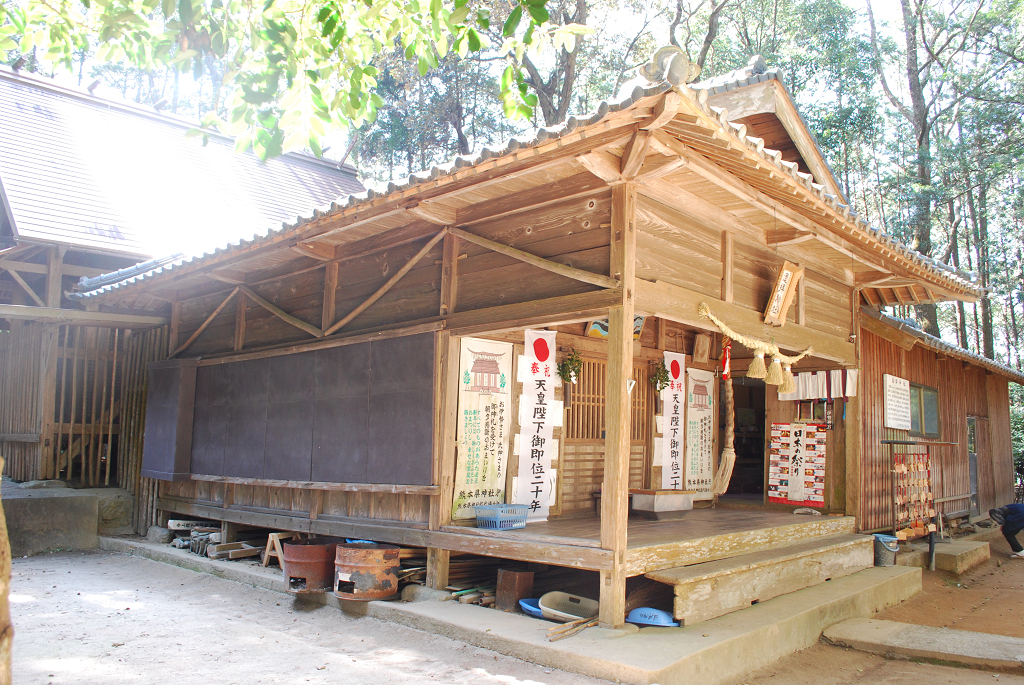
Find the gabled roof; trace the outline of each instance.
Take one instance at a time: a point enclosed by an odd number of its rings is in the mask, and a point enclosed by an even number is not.
[[[235,154],[231,139],[210,132],[205,145],[202,136],[187,138],[184,133],[198,124],[179,117],[163,115],[151,108],[99,98],[84,90],[60,86],[49,80],[0,68],[0,202],[0,234],[6,226],[8,239],[47,242],[108,253],[147,257],[213,247],[273,226],[305,209],[363,189],[351,166],[342,166],[301,154],[289,154],[265,164],[251,153]]]
[[[869,307],[862,307],[862,312],[868,319],[860,319],[868,330],[881,333],[891,340],[895,334],[900,339],[892,341],[908,349],[918,344],[931,350],[983,368],[1024,386],[1024,372],[942,340],[925,332],[905,321],[887,315]],[[884,326],[887,330],[880,330],[875,327]]]
[[[341,254],[352,244],[407,225],[412,218],[430,215],[433,224],[456,225],[480,210],[472,190],[478,185],[490,187],[508,174],[525,183],[525,174],[554,165],[575,165],[603,178],[600,166],[623,150],[623,140],[634,134],[640,122],[656,117],[662,121],[648,165],[667,164],[674,158],[687,162],[679,173],[690,173],[775,218],[768,243],[777,249],[802,250],[811,264],[817,259],[830,260],[833,271],[847,264],[863,270],[851,282],[873,284],[882,279],[909,289],[914,298],[974,300],[982,292],[971,277],[908,248],[870,224],[837,196],[779,153],[766,147],[762,139],[747,135],[747,127],[730,121],[726,110],[710,105],[708,91],[684,85],[674,88],[665,83],[646,88],[637,86],[630,97],[617,103],[602,102],[594,114],[569,118],[562,126],[540,129],[530,141],[511,140],[495,149],[485,148],[473,158],[459,157],[452,163],[409,176],[408,180],[341,198],[266,235],[238,241],[199,257],[179,260],[113,283],[84,283],[79,297],[131,306],[158,307],[160,302],[144,303],[146,293],[188,287],[204,278],[217,278],[218,268],[233,279],[238,272],[263,274],[275,264],[273,255],[284,249]],[[674,92],[675,115],[664,118],[670,91]],[[586,159],[593,150],[602,151],[596,167]],[[618,165],[607,172],[618,174]]]

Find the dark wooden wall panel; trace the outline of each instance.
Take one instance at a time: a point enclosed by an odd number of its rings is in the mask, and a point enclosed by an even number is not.
[[[1005,378],[988,374],[986,386],[989,415],[989,446],[992,454],[995,506],[1001,506],[1014,500],[1014,486],[1015,478],[1013,464],[1012,444],[1010,428],[1010,413],[1008,387],[1008,382]]]
[[[143,456],[141,473],[144,477],[171,480],[188,479],[190,471],[195,392],[197,371],[195,362],[191,360],[151,362],[148,369],[148,397],[145,424]]]

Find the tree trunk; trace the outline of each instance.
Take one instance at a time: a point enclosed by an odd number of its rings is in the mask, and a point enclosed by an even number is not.
[[[930,149],[931,135],[931,123],[928,116],[928,108],[920,73],[918,57],[918,18],[909,0],[901,0],[906,46],[906,71],[916,143],[916,172],[912,222],[914,227],[913,249],[929,257],[932,249],[931,234],[932,168]],[[936,304],[915,305],[915,313],[925,332],[935,336],[942,335],[938,326]]]

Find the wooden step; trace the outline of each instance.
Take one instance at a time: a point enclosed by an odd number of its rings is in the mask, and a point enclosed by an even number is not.
[[[850,574],[873,565],[873,540],[871,536],[845,534],[810,539],[782,547],[754,552],[720,560],[647,573],[646,577],[675,587],[674,615],[684,625],[690,625],[748,607],[753,604]]]

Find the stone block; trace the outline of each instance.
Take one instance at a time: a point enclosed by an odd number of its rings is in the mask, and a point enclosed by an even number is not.
[[[65,488],[13,488],[3,493],[3,505],[13,557],[30,556],[50,551],[92,549],[98,547],[98,499],[94,494],[84,493]]]
[[[174,532],[168,529],[157,526],[150,526],[147,533],[147,541],[157,544],[168,544],[173,540],[175,536]]]

